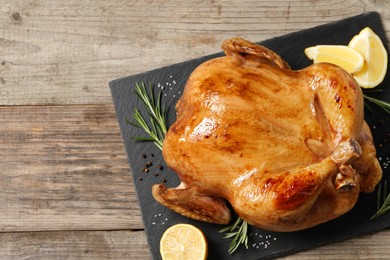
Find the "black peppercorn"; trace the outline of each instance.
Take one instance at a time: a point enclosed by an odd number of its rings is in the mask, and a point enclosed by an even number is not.
[[[147,168],[153,165],[153,163],[149,161],[145,163],[145,167]]]

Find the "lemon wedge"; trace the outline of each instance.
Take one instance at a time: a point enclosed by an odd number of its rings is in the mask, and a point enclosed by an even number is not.
[[[188,224],[176,224],[167,229],[164,233],[160,241],[160,252],[163,260],[177,260],[181,259],[192,260],[203,260],[207,258],[208,248],[207,242],[205,237],[203,233],[199,229],[192,225]]]
[[[357,51],[364,57],[365,61],[364,65],[361,71],[353,74],[355,78],[361,87],[366,88],[372,88],[380,84],[383,80],[385,76],[387,71],[388,57],[386,50],[382,42],[378,36],[368,27],[366,27],[357,35],[353,37],[348,45],[350,47]]]
[[[315,63],[319,63],[324,62],[331,63],[339,66],[351,74],[359,71],[363,68],[364,64],[364,57],[357,51],[347,46],[341,45],[316,45],[318,46],[309,47],[305,49],[305,55]]]

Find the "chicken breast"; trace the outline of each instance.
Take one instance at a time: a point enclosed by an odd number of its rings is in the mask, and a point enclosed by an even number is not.
[[[197,220],[223,224],[230,223],[231,213],[225,202],[229,202],[237,214],[248,223],[267,230],[278,231],[293,231],[305,229],[333,219],[351,210],[357,201],[360,192],[372,192],[382,175],[369,127],[364,121],[362,90],[352,76],[339,67],[329,64],[315,64],[298,71],[291,70],[286,62],[273,51],[240,38],[234,38],[222,42],[226,56],[213,59],[202,64],[190,75],[182,97],[177,104],[177,121],[170,127],[163,144],[163,154],[165,161],[179,176],[182,182],[178,187],[168,189],[162,184],[153,186],[153,197],[165,206],[183,215]]]

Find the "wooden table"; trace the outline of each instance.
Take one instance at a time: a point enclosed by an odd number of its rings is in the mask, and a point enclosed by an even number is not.
[[[307,28],[369,11],[377,11],[381,14],[388,39],[390,39],[390,2],[386,0],[365,0],[315,1],[303,0],[281,1],[246,1],[204,0],[189,1],[169,0],[163,1],[135,0],[86,1],[0,0],[0,236],[0,259],[146,259],[150,257],[139,209],[108,85],[111,80],[220,51],[221,41],[234,35],[257,41]],[[372,259],[387,258],[390,254],[390,231],[383,231],[375,234],[325,246],[290,256],[285,259]]]

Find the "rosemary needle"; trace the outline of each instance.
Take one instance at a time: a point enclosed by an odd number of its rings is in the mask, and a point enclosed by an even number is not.
[[[390,194],[388,194],[386,199],[380,209],[370,218],[371,220],[380,216],[386,213],[390,210]]]
[[[384,110],[388,113],[390,114],[390,103],[389,103],[385,101],[370,97],[364,94],[363,93],[363,97],[372,103],[376,104],[378,106]]]

